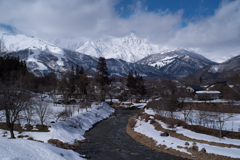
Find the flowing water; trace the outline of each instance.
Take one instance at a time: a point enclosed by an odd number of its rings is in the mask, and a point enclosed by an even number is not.
[[[133,109],[129,109],[117,108],[115,114],[108,119],[102,121],[96,125],[90,130],[86,134],[86,138],[89,143],[83,143],[76,151],[83,155],[86,155],[90,157],[90,159],[96,160],[100,159],[101,160],[159,160],[181,160],[185,158],[177,157],[168,154],[159,152],[152,150],[137,142],[128,135],[125,131],[126,125],[127,127],[128,119],[137,111]]]

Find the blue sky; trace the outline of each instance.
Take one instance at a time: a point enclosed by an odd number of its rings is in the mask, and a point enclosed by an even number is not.
[[[191,20],[191,19],[195,19],[203,17],[212,16],[217,8],[218,8],[220,3],[221,3],[221,0],[144,0],[140,2],[142,3],[142,7],[147,9],[147,12],[158,12],[159,10],[172,12],[176,12],[181,9],[185,10],[184,11],[183,18]],[[136,0],[122,0],[116,5],[116,9],[121,15],[121,16],[125,18],[130,16],[133,12],[130,7],[132,4],[133,6],[135,2],[136,4]]]
[[[186,48],[194,50],[208,58],[216,60],[219,62],[236,55],[240,54],[240,0],[68,0],[70,1],[62,0],[0,0],[0,16],[0,24],[9,25],[27,35],[39,37],[45,40],[52,42],[57,40],[62,42],[61,45],[78,42],[84,42],[88,40],[94,41],[106,36],[125,36],[133,32],[140,38],[146,38],[149,42],[158,44],[162,49],[171,48]]]

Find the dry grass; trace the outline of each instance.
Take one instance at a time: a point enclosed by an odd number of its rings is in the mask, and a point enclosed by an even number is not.
[[[153,139],[146,136],[142,134],[136,132],[128,125],[127,124],[126,131],[129,135],[131,137],[136,141],[140,143],[145,145],[151,149],[161,152],[167,153],[175,156],[182,157],[186,158],[191,159],[191,156],[185,153],[183,153],[173,149],[167,148],[166,150],[166,145],[158,145],[157,147],[156,143],[157,142],[153,140]],[[174,150],[174,152],[172,151]]]
[[[81,144],[80,141],[76,141],[73,145],[69,145],[68,143],[64,143],[61,141],[57,139],[49,139],[48,142],[49,143],[53,144],[57,147],[65,149],[73,149],[73,150],[77,149],[80,145]]]
[[[112,107],[116,108],[120,107],[119,103],[113,103]]]
[[[136,121],[134,117],[130,117],[128,120],[128,123],[129,127],[134,128],[135,124],[136,126]]]

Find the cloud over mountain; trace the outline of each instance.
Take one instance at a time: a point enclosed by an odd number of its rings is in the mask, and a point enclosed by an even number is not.
[[[121,13],[117,12],[115,7],[121,1],[117,0],[73,0],[69,1],[59,0],[54,0],[50,1],[44,0],[27,0],[23,1],[15,0],[0,0],[0,14],[5,16],[0,16],[0,23],[13,26],[20,30],[25,34],[39,37],[53,42],[57,42],[64,47],[68,47],[67,44],[76,42],[80,43],[89,40],[96,40],[105,35],[118,36],[124,36],[133,32],[138,36],[142,38],[146,38],[165,47],[174,48],[179,47],[190,48],[210,58],[218,61],[222,61],[235,55],[240,54],[240,47],[238,43],[240,40],[240,16],[239,12],[240,6],[240,1],[222,1],[219,7],[212,16],[200,18],[194,21],[187,20],[183,18],[184,9],[180,8],[175,12],[168,10],[164,11],[160,10],[155,12],[149,10],[139,1],[130,6],[133,11],[128,17],[122,17]],[[184,23],[187,25],[182,25]]]

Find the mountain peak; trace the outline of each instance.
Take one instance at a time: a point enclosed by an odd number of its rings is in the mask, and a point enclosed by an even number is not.
[[[97,41],[93,42],[92,41],[90,46],[85,44],[78,48],[76,51],[92,56],[99,57],[99,56],[103,56],[106,58],[115,58],[124,60],[128,62],[135,62],[151,54],[160,52],[159,47],[155,45],[148,43],[146,39],[144,39],[138,38],[133,32],[128,35],[124,37],[113,37],[111,36],[105,37]]]
[[[138,38],[135,33],[131,32],[129,35],[129,37],[136,38]]]

